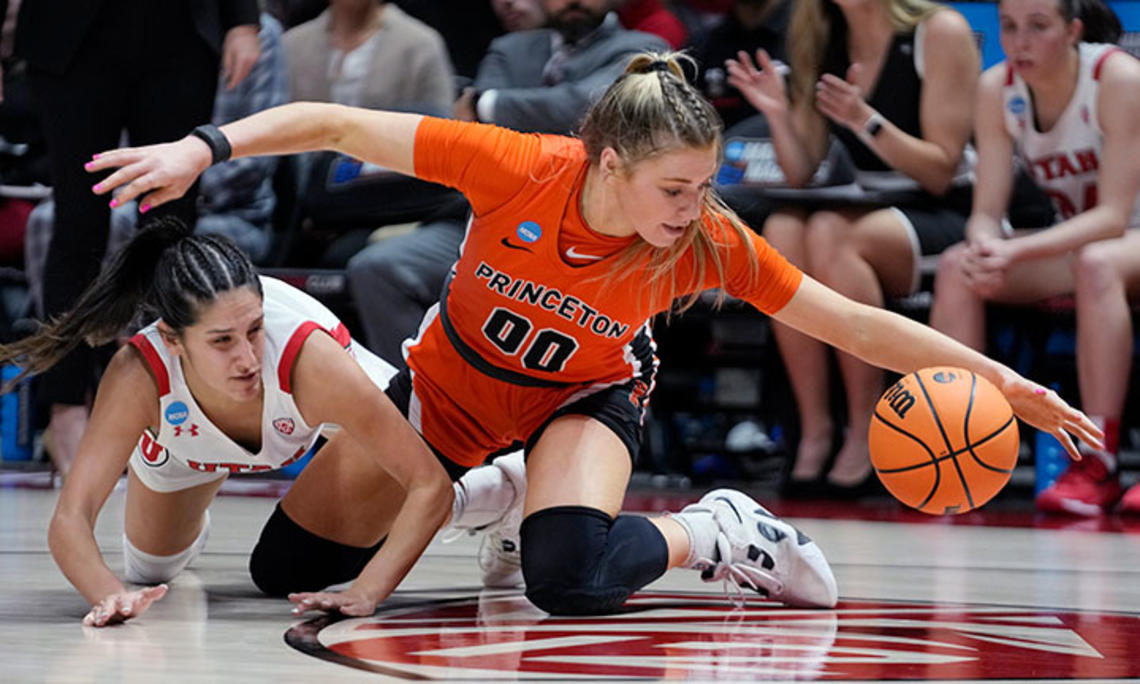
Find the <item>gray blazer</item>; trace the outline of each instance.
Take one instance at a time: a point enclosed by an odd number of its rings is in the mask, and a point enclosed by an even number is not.
[[[553,29],[542,29],[509,33],[494,40],[479,67],[473,87],[479,92],[495,89],[493,122],[516,130],[562,134],[573,133],[588,108],[623,71],[630,57],[637,53],[649,50],[663,52],[669,49],[666,43],[656,35],[622,29],[612,12],[596,31],[576,45],[562,66],[562,80],[553,85],[545,85],[542,72],[553,51]]]
[[[366,108],[399,110],[438,115],[449,114],[455,97],[454,79],[449,58],[442,38],[435,30],[405,13],[391,2],[384,7],[378,45],[360,104]],[[286,31],[284,40],[291,100],[331,102],[331,95],[327,73],[331,48],[328,30],[331,12],[326,9],[320,16]]]

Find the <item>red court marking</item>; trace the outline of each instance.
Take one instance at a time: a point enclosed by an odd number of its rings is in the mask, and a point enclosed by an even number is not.
[[[333,622],[323,617],[290,630],[285,640],[297,649],[334,662],[405,678],[456,680],[547,677],[769,680],[773,679],[866,680],[1102,679],[1140,677],[1140,659],[1130,656],[1130,645],[1140,639],[1140,616],[981,605],[845,601],[832,611],[790,609],[771,602],[751,600],[741,609],[722,597],[696,594],[647,592],[630,599],[628,613],[603,618],[546,616],[519,595],[503,594],[426,602],[418,606],[389,608],[372,617]]]

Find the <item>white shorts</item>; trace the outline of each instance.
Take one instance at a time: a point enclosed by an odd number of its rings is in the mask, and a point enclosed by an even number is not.
[[[204,472],[193,469],[175,457],[165,447],[151,459],[146,457],[145,453],[152,452],[153,436],[144,433],[132,453],[129,462],[130,468],[147,488],[157,492],[165,493],[183,490],[227,478],[229,472]],[[392,377],[396,375],[397,369],[368,350],[355,339],[352,344],[356,359],[369,378],[382,390],[386,389]]]

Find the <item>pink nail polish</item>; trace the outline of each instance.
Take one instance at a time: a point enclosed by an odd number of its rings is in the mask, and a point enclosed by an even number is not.
[[[101,191],[102,187],[101,184],[95,184],[92,188],[93,191],[97,192]]]
[[[1046,390],[1042,388],[1039,388],[1035,390],[1035,394],[1040,395],[1044,395],[1046,394]]]
[[[93,167],[93,162],[89,162],[84,165],[86,170],[90,171]]]
[[[118,205],[118,200],[116,199],[112,199],[108,205],[112,208],[116,208]]]
[[[150,209],[150,205],[144,204],[142,206],[141,204],[139,211],[144,214]]]
[[[97,153],[92,155],[92,159],[99,159],[101,155]]]

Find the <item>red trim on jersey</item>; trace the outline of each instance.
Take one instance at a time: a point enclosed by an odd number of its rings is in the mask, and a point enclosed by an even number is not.
[[[1107,58],[1113,54],[1122,51],[1117,47],[1112,47],[1099,57],[1092,71],[1092,78],[1095,80],[1099,80],[1102,67]]]
[[[347,348],[351,345],[351,335],[343,323],[338,322],[338,323],[329,333],[342,347]]]
[[[1011,64],[1007,63],[1005,86],[1008,87],[1014,85],[1014,71]]]
[[[160,355],[148,338],[144,334],[140,333],[130,338],[129,343],[139,350],[150,367],[155,377],[158,386],[159,396],[164,396],[170,392],[170,383],[168,371]]]
[[[278,380],[280,389],[287,393],[291,393],[291,372],[297,356],[308,336],[316,330],[324,330],[320,325],[312,321],[306,321],[296,329],[286,345],[281,357],[278,368]],[[343,323],[339,323],[331,330],[325,330],[330,336],[342,346],[346,348],[351,344],[351,335]]]

